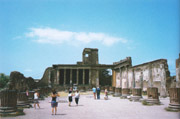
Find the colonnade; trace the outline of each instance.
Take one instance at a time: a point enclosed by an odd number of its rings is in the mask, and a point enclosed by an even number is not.
[[[64,68],[60,69],[56,69],[53,73],[54,73],[54,77],[52,77],[56,80],[54,80],[54,84],[64,85],[75,84],[79,85],[83,84],[81,85],[91,84],[91,70],[89,69],[75,68],[77,69],[73,68]],[[50,76],[52,73],[51,71]],[[52,78],[51,76],[50,78]]]

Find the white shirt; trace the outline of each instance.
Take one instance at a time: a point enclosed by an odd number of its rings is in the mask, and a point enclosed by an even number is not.
[[[75,94],[75,98],[79,98],[80,96],[80,94],[76,92]]]
[[[38,99],[38,93],[34,93],[34,99]]]

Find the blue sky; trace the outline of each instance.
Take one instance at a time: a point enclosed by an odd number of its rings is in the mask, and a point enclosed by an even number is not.
[[[77,61],[82,61],[82,52],[84,48],[99,48],[99,62],[102,64],[112,64],[112,63],[123,59],[131,55],[133,65],[136,65],[162,58],[168,60],[169,69],[172,75],[175,75],[175,60],[179,57],[180,49],[180,34],[180,15],[179,10],[180,12],[179,0],[12,0],[0,0],[0,72],[9,75],[11,71],[18,71],[24,74],[26,77],[41,78],[46,68],[50,67],[54,64],[76,64]]]

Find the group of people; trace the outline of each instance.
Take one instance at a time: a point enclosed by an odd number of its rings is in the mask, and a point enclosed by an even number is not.
[[[52,100],[51,98],[52,115],[57,114],[57,108],[58,106],[57,97],[61,96],[55,91],[57,90],[52,90],[51,96]],[[80,94],[78,90],[74,91],[76,92],[74,94],[71,87],[69,90],[68,97],[68,107],[69,105],[70,107],[73,100],[73,96],[75,99],[76,106],[78,106],[79,98],[80,98]],[[39,100],[38,102],[39,97],[39,93],[36,91],[35,90],[34,97],[34,107],[36,110],[36,104],[40,109]],[[97,99],[100,99],[100,92],[101,92],[99,87],[95,88],[94,86],[92,89],[94,97],[95,100],[96,98],[96,93],[97,95]],[[108,98],[108,92],[106,88],[105,90],[105,94],[104,99],[107,100]]]
[[[79,98],[80,98],[80,94],[78,90],[77,89],[74,95],[71,87],[69,91],[68,98],[69,106],[71,106],[71,102],[73,101],[73,95],[75,99],[76,106],[78,106]]]
[[[55,91],[57,90],[52,90],[51,97],[52,97],[51,101],[52,113],[53,116],[55,114],[56,116],[57,112],[57,108],[58,106],[57,97],[61,96]],[[71,102],[73,101],[73,96],[75,99],[76,106],[78,106],[79,98],[80,98],[80,94],[78,90],[75,90],[77,91],[73,94],[72,88],[70,88],[69,91],[68,98],[69,106],[71,106]],[[39,97],[39,93],[36,91],[35,90],[34,97],[34,107],[36,110],[36,104],[40,109],[39,100],[38,102]]]
[[[94,99],[96,99],[96,95],[97,95],[97,99],[100,99],[100,93],[101,91],[99,87],[95,88],[94,86],[92,89],[94,97]],[[105,90],[105,94],[104,99],[107,100],[108,98],[108,91],[106,87]]]

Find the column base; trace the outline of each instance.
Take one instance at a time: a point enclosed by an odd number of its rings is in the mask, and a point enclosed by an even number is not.
[[[159,105],[160,103],[159,99],[146,99],[145,101],[149,104],[154,105],[154,104]]]
[[[132,96],[129,98],[133,101],[141,101],[139,100],[143,97],[141,96]]]
[[[121,93],[115,93],[114,92],[113,97],[120,97],[121,95]]]
[[[168,107],[168,110],[171,111],[180,111],[180,104],[172,104],[170,103]]]

